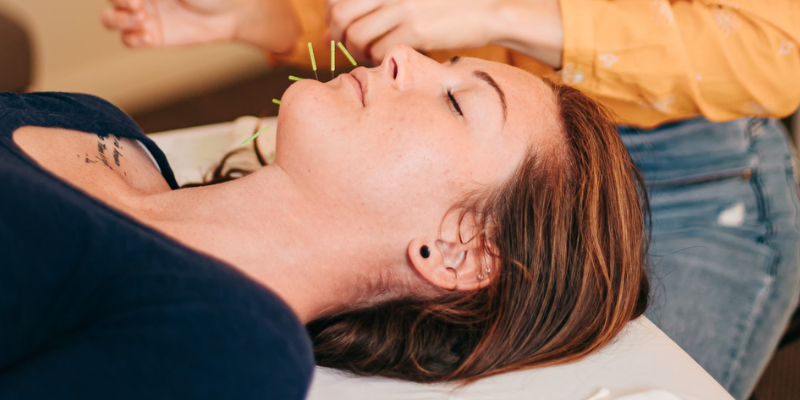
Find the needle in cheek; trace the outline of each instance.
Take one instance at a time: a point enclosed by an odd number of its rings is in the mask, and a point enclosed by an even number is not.
[[[314,71],[316,79],[319,80],[318,76],[316,63],[312,43],[308,42],[309,53],[313,71]],[[331,43],[331,69],[332,79],[335,78],[335,52],[336,42],[332,40]],[[350,54],[346,49],[341,42],[338,42],[338,46],[352,64],[353,66],[357,66],[357,64]],[[304,79],[293,75],[288,75],[288,80],[296,82]],[[261,132],[258,132],[245,142],[243,145],[258,136]],[[272,103],[279,105],[282,103],[277,99],[272,99]],[[363,97],[362,102],[363,104]]]

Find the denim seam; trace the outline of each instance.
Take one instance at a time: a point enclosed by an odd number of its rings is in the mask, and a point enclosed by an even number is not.
[[[758,221],[764,224],[767,231],[756,240],[767,246],[773,251],[773,255],[769,261],[767,271],[769,278],[764,286],[757,295],[746,323],[740,344],[735,353],[736,357],[732,361],[723,386],[729,391],[738,376],[736,372],[740,368],[742,360],[751,344],[753,331],[763,314],[763,309],[765,302],[771,294],[774,288],[774,282],[778,264],[781,257],[779,250],[768,244],[776,232],[774,224],[769,217],[770,209],[769,198],[761,178],[761,172],[758,168],[754,168],[750,181],[750,185],[755,192],[758,211]],[[760,118],[753,118],[748,121],[746,128],[749,141],[749,151],[761,160],[764,156],[754,148],[754,139],[761,135],[754,135],[754,129],[766,129],[767,120]]]
[[[750,343],[753,329],[757,325],[756,322],[761,316],[764,303],[773,289],[774,276],[770,276],[766,284],[759,292],[755,300],[754,305],[746,323],[744,333],[740,344],[735,353],[736,355],[731,364],[726,377],[724,386],[728,391],[733,381],[737,377],[736,372],[741,364],[741,360],[744,356]],[[774,259],[769,264],[774,265]]]

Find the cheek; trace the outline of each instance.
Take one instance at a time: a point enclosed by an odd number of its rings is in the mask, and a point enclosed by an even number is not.
[[[308,136],[322,135],[331,129],[335,129],[339,121],[344,116],[351,114],[352,110],[345,108],[340,95],[337,91],[325,86],[318,82],[309,80],[304,80],[291,85],[282,96],[278,122],[287,137]]]
[[[465,133],[430,106],[411,101],[385,100],[374,107],[351,109],[348,104],[313,86],[301,87],[301,81],[292,86],[283,96],[280,114],[276,161],[296,181],[306,187],[318,196],[326,197],[340,204],[348,204],[366,213],[395,213],[412,207],[424,207],[429,202],[450,204],[458,186],[452,183],[459,180],[463,150],[457,137]]]
[[[458,146],[448,139],[440,124],[436,125],[422,115],[385,121],[371,138],[363,142],[364,146],[356,149],[347,158],[346,177],[349,181],[347,186],[362,197],[361,201],[385,207],[382,211],[389,209],[402,210],[410,206],[421,207],[432,201],[439,202],[443,199],[449,204],[455,187],[454,182],[459,180],[460,163]]]

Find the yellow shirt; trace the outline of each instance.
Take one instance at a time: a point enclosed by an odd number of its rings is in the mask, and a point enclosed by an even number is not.
[[[621,123],[645,127],[703,114],[709,120],[722,121],[750,115],[769,116],[784,116],[794,112],[800,100],[800,0],[560,0],[564,33],[562,69],[556,72],[534,59],[517,52],[496,46],[487,46],[480,49],[430,52],[430,57],[442,62],[457,54],[507,63],[541,76],[549,76],[587,92],[616,112]],[[307,42],[313,42],[319,69],[330,69],[329,43],[323,43],[325,0],[292,0],[302,25],[302,33],[292,53],[270,56],[274,61],[309,65]],[[339,52],[336,65],[347,65],[346,59]]]

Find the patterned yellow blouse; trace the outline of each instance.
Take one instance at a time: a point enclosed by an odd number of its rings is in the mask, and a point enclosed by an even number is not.
[[[794,111],[800,102],[800,0],[560,0],[564,29],[563,68],[558,72],[521,53],[495,46],[469,50],[431,52],[431,57],[443,62],[454,55],[471,56],[511,64],[541,76],[550,76],[593,95],[616,112],[621,123],[646,127],[702,114],[712,120],[721,121],[749,115],[784,116]],[[329,68],[329,44],[323,43],[325,0],[291,0],[301,19],[303,33],[294,50],[286,55],[269,55],[273,61],[309,65],[307,41],[313,42],[319,66]],[[347,62],[339,55],[336,65]]]

